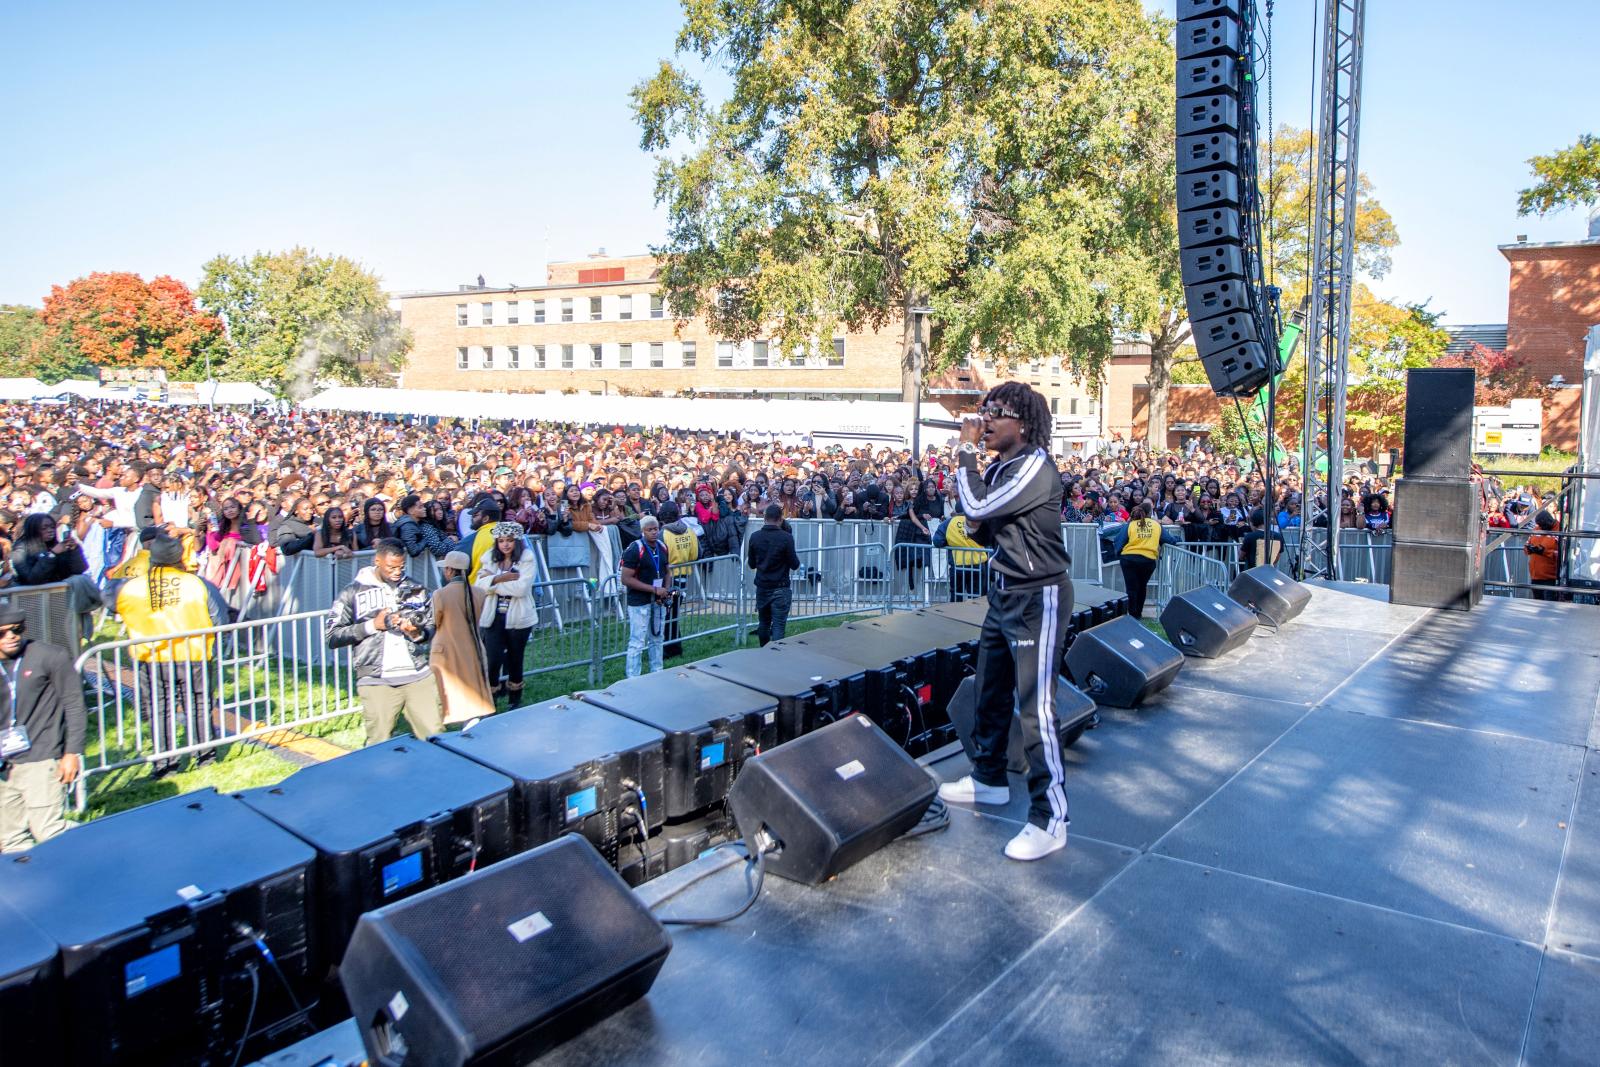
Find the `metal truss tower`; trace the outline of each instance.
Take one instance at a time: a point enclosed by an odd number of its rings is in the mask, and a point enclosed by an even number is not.
[[[1310,280],[1310,316],[1307,328],[1307,380],[1303,451],[1302,548],[1299,559],[1300,577],[1338,578],[1337,529],[1343,471],[1349,332],[1354,280],[1354,230],[1359,181],[1358,156],[1365,0],[1325,0],[1322,34],[1320,96],[1313,206],[1313,256]],[[1319,492],[1326,503],[1327,527],[1313,526]]]

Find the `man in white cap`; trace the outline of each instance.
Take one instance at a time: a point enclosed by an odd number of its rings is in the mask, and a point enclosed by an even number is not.
[[[660,541],[660,524],[657,517],[647,514],[640,518],[641,539],[632,543],[623,552],[620,564],[621,582],[626,589],[630,631],[626,657],[626,676],[631,678],[640,675],[642,654],[648,647],[651,671],[660,671],[663,666],[663,642],[666,620],[666,604],[671,595],[668,550]]]

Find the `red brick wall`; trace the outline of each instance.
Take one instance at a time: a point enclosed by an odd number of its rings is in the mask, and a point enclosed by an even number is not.
[[[1500,247],[1510,264],[1508,308],[1508,353],[1523,360],[1541,381],[1548,381],[1553,374],[1562,374],[1571,385],[1581,383],[1584,336],[1590,327],[1600,323],[1600,240],[1556,245],[1513,245]]]

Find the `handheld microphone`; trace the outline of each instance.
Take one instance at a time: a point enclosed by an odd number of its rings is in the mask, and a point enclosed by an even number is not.
[[[928,418],[918,419],[918,424],[926,427],[957,431],[962,430],[962,424],[960,421],[944,419]]]

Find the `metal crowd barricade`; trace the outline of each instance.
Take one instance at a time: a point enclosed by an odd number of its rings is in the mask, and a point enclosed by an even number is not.
[[[744,575],[738,556],[724,555],[673,566],[672,570],[676,597],[662,619],[664,644],[675,646],[694,639],[732,632],[740,639],[751,624],[753,593],[748,596],[742,581],[723,590],[721,595],[712,595],[705,576],[723,572]],[[595,653],[591,673],[591,682],[598,685],[606,662],[625,657],[631,631],[630,617],[625,607],[625,591],[618,575],[609,575],[598,582],[592,615]],[[614,611],[605,606],[611,602],[623,607]]]
[[[1071,558],[1070,576],[1075,581],[1085,581],[1101,585],[1105,582],[1101,554],[1100,527],[1091,523],[1063,523],[1061,527],[1064,545]]]
[[[538,608],[538,617],[530,637],[524,661],[524,678],[584,667],[588,683],[595,684],[599,679],[595,666],[596,630],[589,582],[582,578],[570,578],[535,583],[535,601]]]
[[[864,577],[855,569],[862,554],[861,547],[852,543],[797,551],[801,567],[791,575],[791,619],[868,614],[882,614],[887,607],[884,583],[881,576],[868,571]],[[753,575],[746,571],[747,578],[745,586],[753,602]],[[849,579],[842,581],[831,580],[842,575]]]
[[[0,590],[0,602],[24,612],[29,638],[59,647],[74,657],[78,656],[84,636],[82,616],[72,610],[73,589],[67,581],[33,586],[13,585]]]
[[[315,611],[180,633],[157,639],[127,639],[99,644],[77,656],[76,667],[90,692],[85,766],[76,791],[78,809],[85,807],[88,778],[147,763],[169,760],[352,713],[359,709],[349,648],[328,652],[323,635],[326,611]]]
[[[1484,590],[1490,595],[1530,598],[1532,594],[1531,590],[1524,588],[1508,588],[1504,586],[1529,586],[1532,581],[1525,545],[1527,537],[1539,531],[1532,529],[1504,530],[1499,529],[1492,532],[1496,535],[1505,534],[1510,538],[1484,555],[1484,576],[1487,582],[1505,584],[1499,586],[1491,585]]]
[[[1149,601],[1159,607],[1163,607],[1173,598],[1200,588],[1226,589],[1233,577],[1225,560],[1214,553],[1195,551],[1191,546],[1167,545],[1162,550]]]

